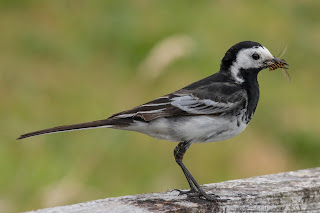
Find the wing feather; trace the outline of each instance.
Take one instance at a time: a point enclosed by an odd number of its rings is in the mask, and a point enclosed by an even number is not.
[[[163,96],[147,103],[126,111],[111,116],[110,119],[120,119],[124,118],[141,119],[145,121],[150,121],[162,117],[188,116],[203,115],[217,115],[235,110],[236,108],[246,104],[247,100],[247,94],[244,89],[237,85],[229,83],[224,83],[216,82],[218,83],[213,83],[205,87],[189,90],[185,89],[180,90],[168,95]]]

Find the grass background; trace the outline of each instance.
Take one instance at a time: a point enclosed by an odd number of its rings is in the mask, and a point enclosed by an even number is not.
[[[142,134],[108,129],[100,129],[41,136],[21,141],[15,140],[20,134],[53,126],[102,119],[112,114],[138,105],[175,90],[218,71],[221,59],[228,48],[239,41],[251,40],[260,42],[276,56],[286,44],[289,50],[284,57],[290,65],[291,83],[287,83],[280,71],[263,71],[259,76],[261,96],[255,116],[244,133],[223,143],[195,144],[186,154],[185,163],[201,184],[319,166],[320,134],[320,83],[319,61],[320,55],[320,2],[308,0],[233,1],[229,0],[195,2],[187,0],[137,0],[133,1],[121,0],[54,0],[1,0],[0,5],[0,117],[0,212],[16,212],[128,194],[155,192],[176,188],[188,188],[187,182],[173,158],[174,143],[156,140]],[[185,36],[192,40],[192,51],[163,68],[161,73],[156,79],[141,74],[139,69],[154,47],[162,41],[176,35]],[[167,54],[172,51],[168,45]]]

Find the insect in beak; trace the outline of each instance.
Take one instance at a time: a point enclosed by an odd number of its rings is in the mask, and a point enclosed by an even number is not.
[[[275,57],[273,59],[266,61],[266,67],[268,67],[270,72],[271,71],[276,70],[276,69],[281,68],[283,74],[287,81],[290,82],[291,78],[287,70],[289,68],[285,66],[289,66],[284,59],[279,59]]]
[[[266,68],[269,68],[269,71],[272,71],[276,69],[281,68],[282,72],[282,73],[288,82],[290,82],[291,79],[289,74],[287,70],[289,68],[285,66],[289,66],[284,59],[277,59],[283,56],[286,52],[287,50],[287,46],[285,46],[279,54],[279,56],[277,57],[272,57],[274,58],[265,62]]]
[[[286,65],[289,66],[284,59],[279,59],[275,57],[274,58],[265,62],[267,68],[268,67],[270,72],[271,71],[272,71],[276,69],[281,68],[288,69],[288,67],[286,67]]]

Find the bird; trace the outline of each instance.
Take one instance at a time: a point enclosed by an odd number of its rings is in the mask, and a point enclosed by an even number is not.
[[[252,118],[256,109],[259,98],[259,86],[257,78],[260,71],[283,61],[273,56],[267,48],[257,42],[249,41],[242,41],[229,48],[222,59],[219,71],[205,78],[195,82],[176,91],[162,96],[146,103],[125,111],[120,112],[112,115],[106,119],[70,125],[66,125],[32,132],[22,135],[17,139],[22,139],[34,136],[60,132],[70,131],[103,127],[124,130],[139,132],[155,138],[179,143],[174,149],[174,159],[181,169],[190,187],[190,190],[178,190],[180,195],[185,194],[189,197],[195,197],[210,201],[217,201],[222,200],[218,195],[206,193],[191,174],[183,162],[184,155],[193,143],[202,143],[223,141],[233,137],[239,134],[245,129]]]

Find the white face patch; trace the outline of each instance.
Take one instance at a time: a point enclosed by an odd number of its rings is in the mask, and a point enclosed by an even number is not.
[[[240,69],[249,69],[260,68],[265,66],[264,62],[267,60],[273,59],[273,56],[268,49],[264,47],[259,46],[257,47],[253,47],[248,49],[244,49],[238,52],[236,60],[231,66],[230,69],[232,75],[236,81],[240,83],[244,82],[244,79],[239,76]],[[255,60],[251,55],[255,54],[259,55],[259,59]]]

